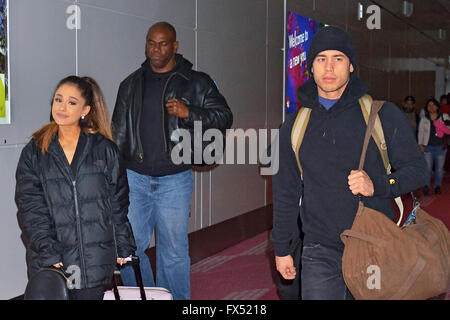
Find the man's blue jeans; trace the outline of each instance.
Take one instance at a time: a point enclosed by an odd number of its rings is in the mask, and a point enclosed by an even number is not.
[[[443,149],[443,146],[426,146],[424,156],[427,163],[428,170],[430,173],[430,177],[433,169],[433,163],[434,165],[434,187],[438,187],[442,186],[442,182],[444,175],[444,166],[446,158],[447,149]],[[429,188],[431,183],[428,183]]]
[[[168,289],[176,300],[190,299],[190,262],[188,240],[188,222],[193,185],[192,172],[188,170],[177,174],[159,177],[155,177],[139,174],[131,170],[127,170],[128,181],[130,189],[130,203],[128,217],[132,226],[137,248],[136,253],[139,257],[144,286],[150,287],[155,286],[151,264],[144,251],[149,247],[154,229],[156,233],[156,286]],[[122,280],[125,286],[137,286],[133,270],[130,266],[124,266],[121,271]]]
[[[344,281],[342,273],[342,251],[335,248],[330,247],[317,243],[310,243],[303,246],[302,256],[301,283],[302,300],[354,300]]]

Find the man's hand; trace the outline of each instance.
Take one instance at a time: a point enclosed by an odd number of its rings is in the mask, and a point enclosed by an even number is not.
[[[365,171],[361,170],[352,170],[349,176],[348,177],[348,181],[349,187],[353,194],[355,195],[360,194],[367,197],[368,196],[373,196],[374,192],[374,187],[372,182],[370,178]]]
[[[277,256],[275,257],[276,263],[276,268],[280,273],[284,279],[291,280],[295,279],[296,275],[296,270],[294,266],[293,259],[291,255],[281,257]]]
[[[419,147],[423,154],[424,152],[425,154],[425,147],[423,145],[419,145]]]
[[[179,118],[188,118],[189,114],[189,110],[188,108],[182,100],[176,99],[175,98],[167,101],[166,106],[167,110],[170,115],[173,115]]]

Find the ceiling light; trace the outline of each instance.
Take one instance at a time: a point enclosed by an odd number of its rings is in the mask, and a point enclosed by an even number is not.
[[[364,6],[360,3],[358,3],[358,7],[357,16],[358,20],[361,20],[363,17],[364,12],[363,7]]]
[[[413,13],[414,8],[414,4],[411,2],[407,1],[403,1],[403,15],[407,16],[405,17],[410,17]]]

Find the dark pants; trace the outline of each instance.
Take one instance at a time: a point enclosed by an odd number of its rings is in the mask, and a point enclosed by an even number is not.
[[[302,254],[301,289],[303,300],[354,300],[344,281],[342,273],[342,251],[335,248],[325,246],[318,243],[310,243],[304,245]]]
[[[77,289],[69,290],[69,300],[103,300],[104,293],[104,289],[103,285],[98,287],[83,289]]]

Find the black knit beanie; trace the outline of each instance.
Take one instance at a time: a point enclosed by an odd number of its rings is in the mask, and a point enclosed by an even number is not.
[[[327,50],[335,50],[339,51],[343,53],[349,58],[350,62],[353,66],[355,70],[357,66],[357,59],[353,41],[347,33],[341,29],[337,27],[332,26],[328,26],[321,29],[313,36],[309,49],[307,56],[307,66],[310,73],[314,59],[321,52]]]

